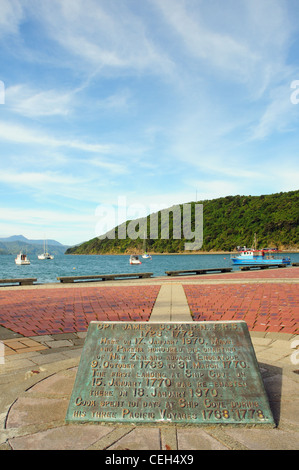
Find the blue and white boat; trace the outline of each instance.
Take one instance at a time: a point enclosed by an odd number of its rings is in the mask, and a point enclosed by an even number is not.
[[[258,250],[254,249],[248,249],[245,247],[239,251],[238,255],[230,257],[234,265],[245,265],[249,266],[260,265],[277,265],[279,264],[290,265],[291,261],[289,257],[277,255],[278,251],[275,249],[262,249]]]

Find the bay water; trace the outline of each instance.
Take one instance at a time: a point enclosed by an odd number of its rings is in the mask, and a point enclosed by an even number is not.
[[[154,277],[159,276],[166,276],[165,271],[176,270],[201,269],[231,267],[236,271],[240,268],[233,266],[229,254],[196,254],[162,255],[152,255],[152,260],[147,260],[140,257],[142,265],[129,265],[129,255],[58,255],[52,260],[40,260],[36,257],[30,256],[30,265],[19,266],[15,264],[15,255],[0,255],[0,279],[7,279],[31,277],[36,278],[38,283],[58,283],[57,277],[64,276],[75,276],[86,275],[148,272],[152,272]],[[283,254],[290,257],[292,262],[299,262],[299,253],[285,253]]]

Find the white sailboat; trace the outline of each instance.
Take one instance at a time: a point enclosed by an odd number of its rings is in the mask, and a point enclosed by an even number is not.
[[[150,259],[150,260],[152,259],[151,255],[146,252],[146,241],[145,234],[144,232],[143,246],[143,250],[144,254],[142,256],[143,259]]]
[[[38,254],[38,259],[42,260],[49,259],[54,259],[54,256],[49,254],[47,250],[47,245],[46,247],[47,243],[45,239],[44,241],[44,253],[43,253],[39,255]]]

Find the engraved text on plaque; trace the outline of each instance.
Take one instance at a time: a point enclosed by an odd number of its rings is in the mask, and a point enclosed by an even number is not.
[[[275,425],[263,384],[246,323],[242,321],[220,322],[161,323],[129,322],[94,322],[90,323],[66,417],[67,422],[96,422],[177,424],[190,425],[238,424],[249,425]]]

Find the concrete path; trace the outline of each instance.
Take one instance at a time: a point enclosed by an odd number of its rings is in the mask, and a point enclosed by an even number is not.
[[[86,332],[75,331],[66,333],[25,337],[0,326],[0,338],[13,353],[5,355],[0,366],[0,450],[39,449],[142,450],[158,451],[163,450],[229,450],[261,449],[272,450],[299,450],[299,366],[298,335],[258,331],[251,332],[251,336],[271,408],[277,425],[276,429],[219,427],[199,427],[161,426],[154,423],[150,426],[103,424],[66,425],[64,420],[74,382]],[[176,279],[162,283],[159,293],[150,317],[148,321],[174,321],[183,322],[192,320],[182,282]],[[157,280],[148,281],[148,285],[157,285]],[[138,283],[126,283],[129,287]]]
[[[150,317],[149,322],[188,322],[192,321],[192,319],[184,290],[182,284],[175,284],[171,283],[162,285]]]

